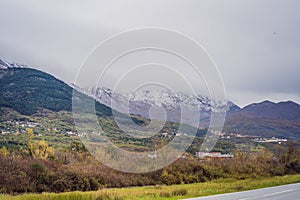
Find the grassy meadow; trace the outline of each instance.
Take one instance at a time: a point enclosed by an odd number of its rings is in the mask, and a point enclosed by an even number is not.
[[[135,199],[139,200],[166,199],[179,199],[204,196],[218,194],[241,191],[288,184],[300,182],[300,174],[295,175],[290,175],[267,178],[260,178],[240,180],[226,178],[228,179],[220,179],[208,182],[202,183],[186,184],[166,186],[162,185],[153,186],[135,187],[124,188],[102,189],[97,191],[85,192],[81,192],[77,191],[73,192],[57,193],[28,194],[17,195],[13,196],[9,195],[0,195],[0,200],[130,200]]]

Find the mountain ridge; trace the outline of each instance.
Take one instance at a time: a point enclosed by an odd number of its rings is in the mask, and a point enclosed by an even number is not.
[[[247,115],[255,116],[265,118],[270,118],[288,120],[295,120],[300,119],[300,105],[295,102],[288,100],[290,101],[283,101],[276,103],[268,100],[257,103],[249,104],[240,110],[240,113]]]
[[[14,63],[12,66],[0,69],[0,107],[8,107],[13,109],[22,114],[31,115],[35,113],[40,109],[48,109],[55,112],[64,110],[68,111],[72,111],[72,96],[74,91],[83,100],[90,98],[80,94],[67,84],[51,75],[42,71],[28,67],[16,67]],[[107,115],[111,116],[111,109],[104,105],[97,102],[95,103],[99,115],[103,116]]]
[[[167,95],[158,102],[151,102],[151,95],[144,99],[146,93],[140,95],[142,97],[132,96],[129,114],[140,115],[143,117],[150,118],[149,114],[151,106],[156,106],[159,108],[167,108],[167,119],[172,122],[180,122],[180,111],[177,106],[181,103],[186,103],[186,106],[190,111],[192,115],[196,112],[200,112],[200,119],[196,119],[199,123],[199,128],[207,128],[209,124],[211,109],[215,107],[222,110],[226,109],[227,114],[225,122],[224,131],[255,136],[276,136],[296,139],[300,139],[300,105],[292,101],[288,101],[275,103],[267,100],[257,103],[250,104],[242,108],[229,101],[224,104],[219,105],[207,98],[203,97],[188,97],[183,94],[178,94]],[[72,95],[74,90],[77,91],[75,85],[69,85],[49,74],[23,65],[15,64],[0,59],[0,64],[2,67],[0,70],[0,107],[9,107],[23,114],[32,115],[42,108],[51,110],[55,112],[64,110],[68,111],[72,111]],[[102,99],[90,93],[88,97],[83,93],[80,98],[93,98],[96,99],[96,111],[99,116],[112,116],[112,111],[109,105],[109,98],[111,98],[112,91],[107,90],[105,93],[98,91]],[[120,94],[117,97],[124,100],[125,97]],[[121,100],[116,104],[121,106]],[[106,96],[102,94],[111,94]],[[96,95],[97,91],[93,91]],[[77,88],[81,93],[80,88]]]

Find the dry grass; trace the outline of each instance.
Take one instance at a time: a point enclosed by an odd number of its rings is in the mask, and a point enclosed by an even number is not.
[[[138,187],[126,188],[104,189],[93,192],[71,192],[55,194],[56,193],[28,194],[14,196],[4,195],[0,195],[1,200],[74,200],[128,200],[137,199],[141,200],[143,199],[147,200],[158,199],[179,199],[191,197],[205,196],[210,195],[255,189],[300,182],[300,174],[296,175],[291,175],[279,177],[240,180],[230,179],[221,179],[209,182],[192,184],[165,186],[158,186]]]

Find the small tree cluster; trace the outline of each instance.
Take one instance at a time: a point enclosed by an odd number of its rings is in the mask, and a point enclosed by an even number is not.
[[[27,144],[29,155],[34,158],[39,158],[46,159],[49,157],[53,157],[54,155],[54,148],[48,146],[47,142],[45,140],[35,141],[33,139],[34,135],[33,130],[28,128],[29,129],[26,129],[28,140]]]

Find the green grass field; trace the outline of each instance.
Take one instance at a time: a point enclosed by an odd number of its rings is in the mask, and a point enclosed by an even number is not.
[[[14,196],[6,195],[0,195],[0,200],[129,200],[136,199],[140,200],[144,199],[148,200],[157,199],[179,199],[211,195],[225,193],[241,191],[261,188],[281,185],[300,182],[300,174],[296,175],[290,175],[279,177],[248,179],[244,180],[226,179],[219,179],[214,181],[202,183],[165,186],[156,186],[138,187],[126,188],[104,189],[92,192],[74,192],[58,193],[26,194]]]

